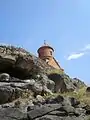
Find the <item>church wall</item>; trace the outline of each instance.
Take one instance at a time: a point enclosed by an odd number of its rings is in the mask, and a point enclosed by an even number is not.
[[[49,59],[51,60],[47,63],[57,69],[61,69],[60,68],[57,64],[53,58],[51,59]]]
[[[39,50],[39,57],[42,58],[47,56],[48,57],[52,57],[53,52],[52,49],[47,48],[43,48]]]

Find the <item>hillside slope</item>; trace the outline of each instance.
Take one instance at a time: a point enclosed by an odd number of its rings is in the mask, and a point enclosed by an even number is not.
[[[63,72],[59,70],[55,69],[47,64],[47,63],[35,56],[31,54],[25,50],[21,48],[17,48],[13,46],[0,46],[0,120],[51,120],[72,120],[70,119],[79,120],[88,120],[90,113],[90,108],[89,106],[85,104],[80,104],[82,103],[78,100],[73,97],[75,96],[68,96],[69,93],[74,93],[78,91],[80,89],[88,87],[80,80],[75,78],[75,79],[70,78],[70,77]]]

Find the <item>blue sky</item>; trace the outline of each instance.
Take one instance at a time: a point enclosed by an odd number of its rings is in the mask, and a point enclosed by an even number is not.
[[[89,64],[90,58],[90,0],[0,0],[0,43],[10,44],[23,47],[32,53],[33,53],[37,56],[37,49],[42,45],[44,40],[48,40],[47,41],[55,50],[54,56],[65,70],[65,72],[71,76],[72,77],[77,77],[84,81],[85,83],[90,84],[90,72],[89,74],[90,66],[90,62]]]

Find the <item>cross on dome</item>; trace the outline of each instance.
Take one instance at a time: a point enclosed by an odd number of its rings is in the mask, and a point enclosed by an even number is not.
[[[45,39],[44,41],[44,45],[47,46],[48,45]]]

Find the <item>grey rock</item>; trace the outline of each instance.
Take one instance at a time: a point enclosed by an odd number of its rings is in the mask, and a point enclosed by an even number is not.
[[[89,115],[90,115],[90,105],[85,105],[87,106],[83,107],[86,111],[86,114]]]
[[[85,109],[81,108],[76,108],[76,112],[80,114],[81,115],[85,115],[86,111]]]
[[[11,103],[6,103],[1,105],[1,108],[14,108],[14,104],[15,106],[14,102],[9,102]]]
[[[73,84],[72,80],[68,75],[64,74],[61,75],[56,73],[55,73],[48,75],[49,79],[53,80],[55,83],[55,92],[63,92],[61,93],[66,92],[70,92],[75,90],[76,88]]]
[[[17,88],[13,88],[9,86],[1,86],[0,89],[0,104],[3,104],[7,102],[10,102],[19,97],[20,97],[22,91],[20,90],[22,89]]]
[[[86,87],[86,84],[84,82],[77,78],[73,78],[72,81],[74,85],[74,87],[75,85],[77,89],[78,87],[78,89],[84,87]]]
[[[75,117],[77,116],[68,116],[64,119],[61,120],[86,120],[83,116]]]
[[[10,86],[10,83],[8,82],[0,82],[0,87],[3,86]]]
[[[10,102],[10,101],[12,98],[13,92],[14,94],[15,89],[11,87],[3,86],[5,87],[0,87],[0,104],[7,103],[5,102]]]
[[[72,106],[71,102],[69,97],[64,97],[64,99],[62,103],[63,106]]]
[[[62,118],[64,117],[60,117],[53,115],[47,115],[43,116],[39,118],[35,119],[36,120],[64,120],[65,118],[66,117]]]
[[[44,85],[48,87],[47,88],[51,90],[53,92],[54,92],[55,82],[47,78],[49,77],[45,76],[47,75],[41,74],[40,78]]]
[[[53,115],[60,116],[68,116],[68,114],[64,111],[52,111],[54,112],[50,112],[49,115]]]
[[[23,120],[27,119],[27,115],[26,114],[21,112],[19,109],[13,108],[5,108],[7,109],[0,110],[0,120]]]
[[[17,88],[15,87],[23,89],[29,89],[30,88],[30,84],[28,83],[21,83],[17,82],[19,83],[15,82],[11,82],[10,85],[12,87]]]
[[[63,111],[64,111],[68,113],[74,113],[75,111],[74,107],[70,106],[63,106],[58,110]]]
[[[6,81],[6,82],[10,80],[10,75],[6,73],[2,73],[1,75],[0,73],[0,81],[4,81],[2,82]]]
[[[57,96],[52,98],[51,97],[46,99],[46,103],[49,104],[62,103],[64,101],[64,97],[60,95]]]
[[[36,100],[42,102],[46,100],[41,96],[41,95],[37,95],[36,98]]]
[[[39,94],[42,92],[43,88],[42,84],[38,84],[37,81],[32,87],[31,89],[36,93]]]
[[[51,112],[60,108],[62,106],[58,104],[54,104],[52,105],[45,105],[41,107],[34,110],[29,111],[28,114],[29,119],[34,119],[39,117],[43,117],[42,116],[47,114]]]
[[[41,107],[37,105],[31,105],[27,107],[27,112],[28,112],[32,110],[39,109]]]
[[[68,98],[70,99],[71,105],[75,107],[76,106],[80,104],[80,101],[77,100],[73,97]]]
[[[11,77],[10,81],[8,82],[17,82],[24,83],[24,80],[14,77]]]
[[[25,79],[27,80],[23,80],[23,82],[28,83],[31,85],[34,85],[35,84],[35,80],[33,79]]]

